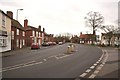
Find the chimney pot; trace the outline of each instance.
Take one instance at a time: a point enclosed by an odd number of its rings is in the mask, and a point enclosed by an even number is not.
[[[11,18],[13,19],[13,12],[11,11],[7,11],[7,15]]]
[[[24,27],[27,28],[28,24],[28,20],[26,18],[24,21]]]

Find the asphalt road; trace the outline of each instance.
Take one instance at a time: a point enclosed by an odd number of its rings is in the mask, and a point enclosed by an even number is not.
[[[3,64],[3,70],[2,74],[3,78],[75,78],[82,74],[85,70],[89,68],[101,57],[102,53],[102,52],[99,48],[91,46],[83,45],[79,44],[75,44],[75,49],[76,51],[70,54],[65,54],[66,52],[67,46],[69,45],[67,42],[67,44],[52,46],[54,47],[49,47],[44,49],[34,50],[28,53],[23,52],[23,54],[20,54],[8,57],[4,57],[2,60]]]

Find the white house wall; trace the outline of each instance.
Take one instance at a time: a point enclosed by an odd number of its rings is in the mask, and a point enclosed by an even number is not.
[[[9,17],[5,16],[5,28],[6,30],[4,31],[7,31],[7,36],[8,34],[7,39],[7,46],[3,47],[0,47],[0,52],[3,52],[11,50],[11,19]],[[0,12],[0,30],[4,30],[2,28],[2,14],[4,14]]]

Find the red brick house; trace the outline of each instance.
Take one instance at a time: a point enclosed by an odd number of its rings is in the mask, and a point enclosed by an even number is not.
[[[13,13],[11,11],[7,11],[7,15],[12,18],[11,27],[11,35],[12,33],[11,37],[12,41],[11,39],[11,50],[19,49],[25,47],[26,47],[25,38],[25,29],[24,28],[17,20],[13,19]]]
[[[85,44],[92,44],[95,40],[94,39],[94,35],[92,34],[82,34],[82,31],[80,34],[80,43]]]
[[[43,32],[41,30],[41,26],[38,26],[38,28],[36,28],[32,26],[28,26],[28,20],[26,18],[24,21],[24,27],[26,31],[26,36],[25,34],[26,38],[25,37],[26,41],[26,45],[29,46],[31,46],[34,42],[34,44],[38,44],[41,45],[42,43],[42,36]]]

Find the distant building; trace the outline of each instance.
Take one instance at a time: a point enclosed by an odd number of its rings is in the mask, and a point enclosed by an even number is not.
[[[92,41],[94,41],[93,38],[94,38],[93,34],[82,34],[82,31],[80,34],[80,43],[85,44],[92,44]]]
[[[44,30],[42,33],[41,28],[41,26],[38,26],[38,28],[32,27],[34,26],[29,26],[28,24],[28,20],[26,18],[24,21],[24,27],[26,31],[26,45],[29,46],[30,46],[34,43],[35,44],[39,44],[40,46],[43,42],[44,36],[44,32],[43,34]]]
[[[1,10],[0,11],[0,52],[3,52],[11,50],[11,18]]]

